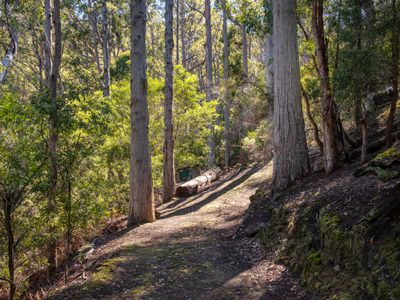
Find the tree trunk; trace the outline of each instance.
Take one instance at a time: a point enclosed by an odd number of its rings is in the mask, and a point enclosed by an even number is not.
[[[5,199],[5,203],[3,203],[4,207],[4,215],[5,227],[7,234],[8,243],[7,250],[8,257],[9,287],[9,300],[13,300],[15,295],[16,290],[15,277],[15,262],[14,239],[14,234],[12,220],[12,216],[13,208],[11,203],[12,199]]]
[[[230,132],[230,106],[228,86],[229,82],[228,81],[229,72],[228,68],[229,50],[228,38],[227,27],[227,17],[226,4],[226,0],[222,1],[223,17],[223,39],[224,47],[223,51],[224,59],[223,67],[224,73],[224,117],[225,125],[224,123],[225,151],[225,157],[224,161],[225,163],[225,167],[229,167],[230,163],[230,153],[231,149]]]
[[[399,28],[400,24],[399,24],[396,0],[392,0],[393,17],[392,36],[392,80],[393,96],[389,113],[386,124],[385,137],[385,142],[387,147],[391,146],[393,142],[392,132],[398,97],[398,84],[399,70],[398,66],[399,58],[400,37]]]
[[[53,18],[54,34],[54,54],[52,58],[50,58],[51,62],[50,83],[49,81],[50,96],[52,105],[52,109],[50,115],[49,121],[50,127],[50,136],[49,143],[51,163],[50,180],[50,184],[51,198],[53,198],[53,194],[55,190],[57,181],[57,172],[58,174],[57,165],[57,144],[58,140],[57,123],[58,114],[57,109],[57,88],[60,64],[61,62],[61,53],[62,49],[61,40],[61,31],[60,8],[60,0],[54,0]],[[51,36],[51,29],[50,34]]]
[[[109,60],[110,62],[109,55],[109,34],[108,17],[107,0],[102,0],[102,38],[103,60],[103,96],[108,97],[106,96],[110,96],[110,65]]]
[[[129,227],[142,223],[155,221],[155,212],[153,194],[152,172],[148,130],[149,120],[147,101],[146,53],[146,46],[145,42],[146,32],[146,15],[147,11],[146,4],[146,0],[131,0],[131,101],[130,105],[131,109],[130,115],[131,123],[131,132],[130,149],[131,153],[130,172],[130,200],[128,222]]]
[[[179,65],[180,61],[179,45],[179,41],[180,37],[179,38],[180,20],[179,16],[180,10],[180,0],[176,0],[176,65]]]
[[[70,168],[69,166],[66,170],[67,197],[66,201],[65,210],[67,218],[66,227],[66,253],[65,274],[65,284],[69,283],[68,282],[68,265],[71,245],[73,228],[72,227],[72,181]]]
[[[340,162],[338,146],[337,141],[338,143],[337,123],[335,106],[329,80],[329,74],[327,52],[324,36],[323,9],[323,0],[313,0],[313,6],[312,21],[317,55],[319,63],[319,76],[322,93],[323,119],[323,133],[324,155],[325,170],[327,174],[331,172],[338,166]]]
[[[248,78],[249,73],[248,72],[248,51],[247,32],[247,28],[245,24],[242,24],[241,27],[242,38],[242,42],[243,68],[243,76],[246,81]]]
[[[354,89],[354,97],[353,112],[354,116],[353,116],[356,127],[360,130],[361,123],[362,117],[362,80],[361,68],[363,67],[357,65],[355,69],[352,70],[353,81]],[[362,49],[362,16],[361,0],[356,0],[355,3],[355,10],[356,10],[354,19],[355,21],[354,28],[356,35],[354,47],[356,53],[360,53]]]
[[[178,186],[176,190],[176,196],[179,197],[187,197],[197,193],[201,188],[205,187],[218,179],[220,175],[221,171],[219,168],[214,168],[205,172],[199,176],[185,183]]]
[[[185,12],[186,14],[185,8],[185,4],[184,0],[181,0],[180,9],[180,18],[179,16],[180,21],[180,25],[181,47],[181,55],[182,65],[186,70],[187,66],[186,48],[185,37]],[[177,36],[179,33],[180,32],[177,32]]]
[[[50,79],[52,67],[52,34],[51,13],[51,0],[45,0],[44,5],[45,14],[44,31],[45,38],[44,51],[44,59],[45,77],[47,88],[50,89]]]
[[[273,9],[273,16],[274,22],[273,26],[274,42],[276,49],[274,56],[274,60],[276,64],[275,74],[274,99],[274,166],[273,185],[274,191],[279,191],[285,189],[296,180],[302,178],[310,173],[310,169],[301,102],[299,57],[298,54],[295,0],[283,0],[274,2]]]
[[[45,0],[45,22],[44,26],[45,36],[45,71],[46,81],[51,103],[51,108],[49,116],[49,151],[50,155],[49,176],[49,188],[48,203],[49,211],[51,214],[55,212],[56,208],[55,197],[57,185],[58,171],[57,154],[58,132],[58,121],[57,100],[59,69],[60,69],[62,48],[61,37],[60,0],[54,0],[53,5],[53,16],[52,18],[51,1],[49,0]],[[49,247],[49,255],[48,259],[49,269],[49,274],[51,274],[57,269],[57,255],[56,242],[55,238],[52,238]],[[48,230],[53,234],[54,230],[52,227]],[[52,40],[53,34],[54,30],[54,46]]]
[[[315,120],[312,115],[310,105],[309,98],[303,86],[301,84],[301,89],[306,107],[306,113],[309,120],[312,126],[314,135],[315,142],[316,142],[321,153],[323,153],[323,144],[319,136],[319,131],[318,126]]]
[[[243,124],[244,116],[244,109],[242,105],[240,104],[239,103],[238,112],[239,123],[238,126],[238,135],[239,153],[239,162],[242,167],[244,164],[244,155],[243,142],[244,128]]]
[[[206,37],[206,100],[211,102],[213,95],[212,96],[213,91],[212,54],[212,46],[211,19],[211,15],[210,0],[205,0],[205,15]],[[213,124],[210,124],[211,133],[208,139],[209,152],[208,163],[209,167],[212,167],[215,163],[215,150],[214,133]]]
[[[360,124],[362,136],[362,140],[361,157],[361,163],[363,164],[367,162],[367,158],[368,142],[368,136],[367,117],[367,111],[364,105],[363,109],[363,113],[361,121],[360,119]]]
[[[5,54],[0,63],[4,68],[3,72],[0,73],[0,84],[2,84],[5,80],[6,74],[7,76],[8,69],[11,65],[17,53],[18,47],[19,35],[15,27],[11,25],[8,26],[10,26],[9,30],[10,36],[10,42]],[[5,8],[6,18],[10,18],[10,14],[11,10],[9,5],[9,1],[5,0],[4,2]],[[19,7],[19,0],[18,0],[16,1],[15,2],[15,6]]]
[[[271,94],[272,96],[274,89],[274,65],[273,61],[274,49],[273,39],[271,35],[267,34],[265,37],[265,46],[264,44],[265,50],[265,64],[266,68],[265,70],[266,74],[267,92]]]
[[[94,58],[99,76],[102,72],[100,62],[100,57],[98,47],[98,34],[97,27],[98,21],[97,12],[94,8],[92,2],[92,0],[88,0],[88,6],[90,10],[88,17],[91,25],[92,33],[92,40],[94,51]],[[102,79],[100,77],[100,84],[103,91],[104,91],[104,83]]]
[[[172,104],[173,102],[173,64],[172,60],[173,50],[173,0],[166,0],[165,7],[165,93],[164,116],[165,135],[164,146],[163,178],[163,202],[165,203],[171,201],[175,193],[175,179],[174,156],[173,120]]]

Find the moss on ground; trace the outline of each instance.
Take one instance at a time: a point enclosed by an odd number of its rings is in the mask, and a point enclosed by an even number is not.
[[[109,282],[113,279],[113,275],[114,271],[118,268],[119,263],[123,262],[125,260],[124,257],[115,257],[117,258],[112,258],[104,261],[96,270],[93,274],[91,282],[95,284],[100,284]]]
[[[388,148],[388,149],[378,154],[373,160],[374,161],[378,161],[378,162],[391,157],[395,157],[400,159],[400,150],[396,148],[392,147],[393,148]]]
[[[310,203],[302,208],[291,212],[284,206],[272,209],[272,215],[267,226],[258,236],[267,249],[277,252],[277,259],[289,266],[292,271],[300,275],[302,283],[307,287],[318,291],[328,299],[400,299],[400,238],[396,233],[400,230],[387,232],[387,236],[379,241],[374,242],[370,232],[369,224],[366,217],[364,222],[354,224],[349,228],[340,228],[341,217],[330,212],[326,206]]]

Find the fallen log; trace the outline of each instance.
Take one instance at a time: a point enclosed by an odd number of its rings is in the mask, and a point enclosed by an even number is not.
[[[203,173],[199,176],[191,180],[180,185],[176,188],[176,191],[175,196],[178,197],[187,197],[197,193],[200,189],[207,186],[218,179],[221,173],[221,169],[219,168],[213,168]]]

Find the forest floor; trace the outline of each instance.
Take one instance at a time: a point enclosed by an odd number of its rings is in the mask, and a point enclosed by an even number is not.
[[[88,259],[96,265],[68,285],[51,291],[49,299],[272,299],[313,299],[312,295],[301,287],[297,279],[292,277],[284,266],[275,263],[272,254],[265,253],[262,247],[256,240],[244,237],[235,238],[236,231],[241,222],[250,203],[249,197],[272,175],[272,163],[262,168],[254,168],[228,174],[208,189],[192,197],[176,200],[157,208],[161,215],[155,223],[146,224],[130,230],[124,230],[113,235],[107,241],[97,247]]]

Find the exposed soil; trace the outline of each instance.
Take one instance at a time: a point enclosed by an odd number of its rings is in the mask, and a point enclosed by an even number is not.
[[[95,265],[68,285],[53,290],[49,299],[269,299],[311,299],[315,297],[302,288],[297,280],[290,275],[285,267],[274,262],[272,256],[265,253],[259,242],[247,237],[237,237],[236,231],[243,218],[250,203],[249,198],[266,179],[271,178],[271,164],[261,169],[255,168],[227,175],[209,189],[189,198],[177,200],[160,207],[161,217],[157,222],[143,225],[131,230],[116,233],[109,241],[100,243],[89,258],[88,265]]]
[[[291,271],[299,275],[303,285],[318,292],[322,299],[400,299],[400,287],[399,274],[400,258],[398,245],[400,245],[400,178],[399,174],[384,181],[380,180],[375,172],[355,177],[359,170],[366,168],[357,163],[344,166],[327,177],[324,173],[314,173],[275,197],[270,195],[270,183],[266,183],[257,191],[242,223],[235,234],[239,237],[257,237],[262,240],[266,250],[275,252],[276,260],[290,267]],[[397,170],[397,160],[393,159],[399,152],[390,149],[378,155],[393,161],[386,172],[391,173]],[[370,162],[378,163],[374,154]]]

